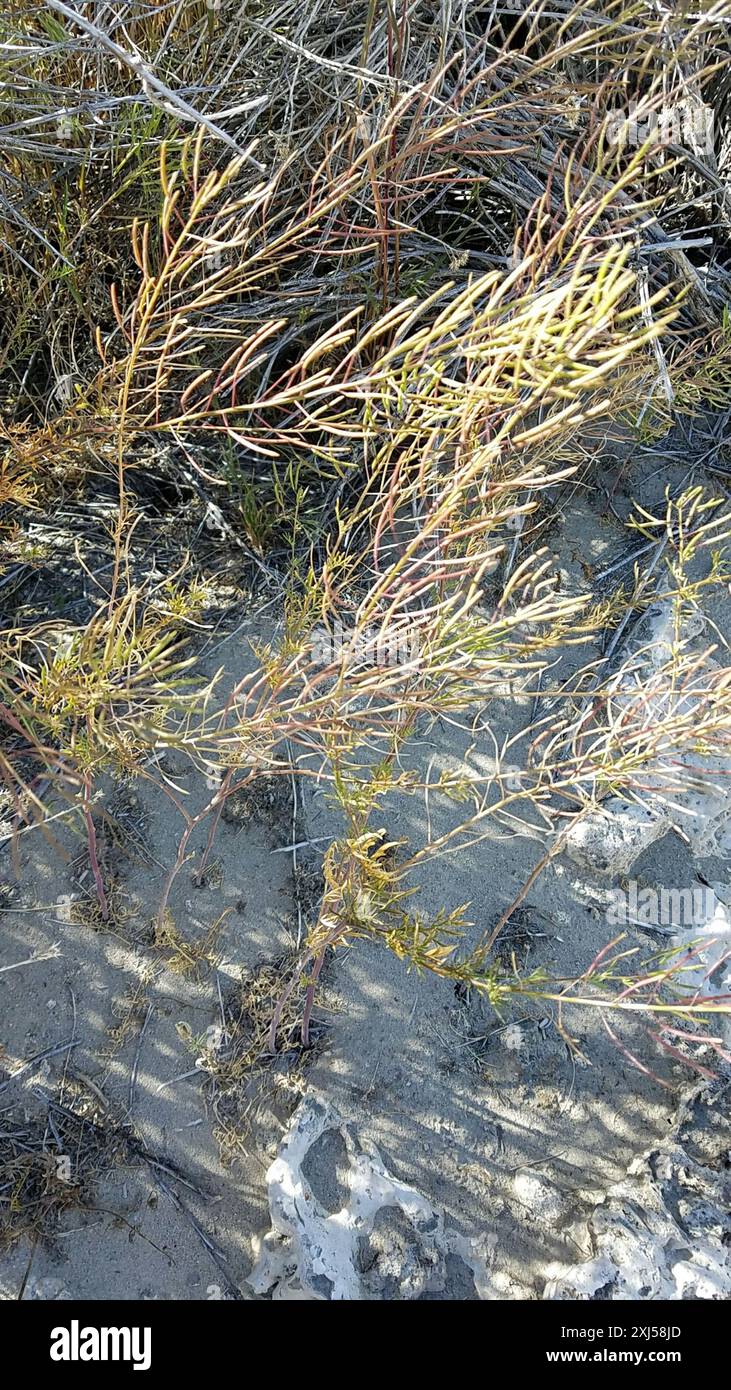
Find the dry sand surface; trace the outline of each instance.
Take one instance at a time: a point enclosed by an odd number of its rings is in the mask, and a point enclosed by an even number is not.
[[[289,781],[264,782],[227,805],[202,887],[187,862],[175,881],[163,932],[151,926],[182,827],[169,798],[147,781],[108,784],[109,826],[101,837],[104,870],[114,885],[112,922],[97,919],[83,838],[58,821],[55,848],[36,831],[1,850],[2,967],[36,956],[30,964],[0,973],[0,1146],[22,1135],[0,1176],[0,1200],[37,1233],[11,1241],[0,1253],[0,1289],[4,1298],[181,1299],[282,1297],[495,1298],[587,1297],[603,1286],[594,1276],[567,1283],[565,1269],[601,1255],[595,1212],[632,1198],[606,1195],[615,1184],[645,1182],[644,1153],[694,1142],[693,1163],[709,1185],[702,1199],[712,1212],[731,1139],[722,1068],[708,1100],[696,1100],[692,1073],[658,1049],[641,1024],[612,1024],[612,1038],[595,1010],[574,1011],[564,1022],[577,1046],[569,1048],[554,1006],[532,1005],[498,1016],[484,1000],[435,977],[417,975],[380,946],[360,941],[327,963],[315,1009],[312,1048],[304,1056],[297,1045],[246,1070],[246,1052],[296,945],[298,922],[318,904],[320,854],[340,825],[323,787],[303,784],[294,807]],[[564,854],[544,871],[511,921],[499,948],[526,970],[542,967],[561,977],[576,977],[612,937],[606,909],[616,878],[579,866]],[[581,589],[583,564],[600,569],[632,547],[620,523],[630,492],[648,505],[673,477],[673,465],[653,480],[657,460],[648,455],[631,466],[607,463],[605,494],[564,488],[560,523],[548,538],[566,591]],[[491,839],[428,865],[418,882],[424,911],[468,903],[474,940],[516,896],[544,849],[537,837]],[[421,767],[483,766],[497,741],[529,724],[532,702],[515,692],[455,723],[436,722],[419,730],[410,757]],[[674,887],[728,880],[724,859],[700,859],[671,831],[643,852],[630,871],[638,883]],[[251,609],[201,647],[198,671],[207,676],[222,663],[232,683],[253,660],[251,640],[272,635],[274,620]],[[428,828],[424,801],[395,796],[385,807],[383,828],[390,839],[422,844]],[[193,808],[210,798],[210,786],[175,753],[159,768]],[[456,809],[435,797],[427,812],[432,836],[446,829]],[[611,1251],[604,1247],[604,1295],[612,1296]],[[729,612],[717,600],[711,617],[728,632]],[[630,940],[652,950],[652,935],[629,928]],[[681,1227],[689,1204],[678,1203],[673,1218]],[[672,1282],[643,1296],[667,1296]],[[49,1183],[64,1199],[48,1204]],[[207,826],[189,847],[201,851]],[[292,840],[311,842],[292,857]]]

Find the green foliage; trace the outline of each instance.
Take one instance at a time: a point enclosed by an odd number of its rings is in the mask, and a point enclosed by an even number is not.
[[[660,748],[726,749],[730,722],[725,677],[696,699],[693,663],[680,640],[660,678],[695,700],[648,720],[649,687],[631,708],[617,684],[580,669],[557,717],[536,727],[517,772],[510,743],[497,747],[493,774],[416,773],[406,761],[418,728],[534,687],[560,651],[610,629],[618,642],[630,617],[669,594],[680,616],[709,584],[728,583],[726,507],[693,484],[658,517],[638,507],[631,526],[662,551],[662,562],[607,591],[562,595],[549,551],[529,539],[561,483],[596,480],[581,439],[592,428],[656,440],[681,416],[729,407],[728,279],[711,254],[701,276],[677,220],[698,180],[715,198],[718,176],[677,149],[611,143],[607,122],[617,103],[640,97],[655,111],[692,90],[711,104],[727,46],[728,9],[668,16],[643,0],[528,5],[518,48],[498,12],[464,6],[464,24],[449,23],[450,5],[337,6],[327,25],[298,4],[210,7],[198,0],[159,9],[124,0],[104,19],[54,0],[41,9],[22,0],[0,20],[1,65],[15,64],[0,96],[0,285],[8,312],[0,344],[2,561],[11,596],[51,554],[31,538],[31,520],[73,502],[108,508],[91,541],[75,536],[65,563],[92,598],[90,618],[71,620],[60,603],[58,624],[38,621],[20,601],[0,633],[0,763],[20,824],[47,814],[35,787],[42,773],[83,819],[103,915],[106,909],[90,808],[98,774],[111,767],[138,774],[157,745],[177,745],[199,770],[225,769],[223,785],[199,815],[180,808],[184,826],[158,920],[194,829],[208,818],[211,839],[235,779],[292,770],[309,757],[344,816],[347,833],[325,856],[326,891],[299,964],[311,993],[326,949],[371,936],[413,964],[483,990],[495,1005],[513,993],[552,998],[550,983],[495,965],[485,944],[467,952],[465,909],[445,909],[430,920],[412,909],[413,872],[422,861],[518,824],[556,848],[564,822],[613,790],[636,796]],[[195,634],[206,627],[211,534],[222,566],[246,562],[281,624],[276,642],[253,644],[257,667],[232,690],[195,675]],[[468,812],[458,826],[414,851],[383,843],[376,826],[389,795],[441,795]],[[140,459],[166,459],[165,484],[203,512],[182,538],[151,519],[135,488],[161,481]],[[692,564],[704,550],[711,563],[699,579]],[[329,657],[316,652],[315,631],[332,644]]]

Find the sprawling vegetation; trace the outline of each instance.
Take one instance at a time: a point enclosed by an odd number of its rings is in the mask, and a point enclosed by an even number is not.
[[[644,555],[617,585],[567,597],[558,590],[542,532],[567,478],[591,488],[606,446],[658,439],[696,416],[699,461],[710,453],[703,420],[724,420],[731,382],[728,251],[728,4],[659,6],[646,0],[285,0],[9,2],[1,21],[0,274],[5,312],[0,341],[0,597],[0,763],[14,834],[52,833],[61,813],[84,830],[102,920],[110,913],[94,823],[105,773],[153,778],[160,747],[177,748],[213,781],[209,806],[193,817],[167,788],[180,818],[180,845],[158,913],[203,821],[211,850],[225,799],[263,775],[320,777],[343,808],[345,834],[327,850],[323,901],[279,1005],[304,988],[304,1036],[325,951],[361,935],[374,936],[415,964],[475,985],[496,1001],[515,992],[707,1020],[715,1003],[683,988],[679,962],[667,956],[641,970],[617,947],[575,983],[519,976],[492,953],[506,915],[471,952],[457,950],[465,914],[451,909],[428,921],[411,904],[413,868],[499,831],[543,836],[546,860],[561,850],[568,825],[613,791],[642,800],[649,769],[671,795],[682,781],[684,752],[729,756],[731,684],[721,663],[710,681],[683,639],[683,620],[705,586],[729,582],[722,547],[730,526],[724,499],[695,468],[661,514],[635,513]],[[606,630],[605,661],[579,667],[548,713],[536,707],[518,775],[511,743],[497,746],[493,773],[431,776],[401,756],[427,720],[464,717],[511,689],[546,694],[557,651],[582,647]],[[233,555],[238,597],[248,584],[274,616],[272,640],[239,685],[196,678],[195,652]],[[655,682],[629,698],[620,663],[627,627],[659,595],[675,608],[678,638]],[[465,813],[448,833],[394,854],[380,833],[383,799],[393,793],[450,797]],[[323,635],[348,634],[323,657]]]

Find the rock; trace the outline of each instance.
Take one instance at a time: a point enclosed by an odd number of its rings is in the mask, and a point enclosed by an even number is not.
[[[72,1299],[72,1294],[61,1279],[48,1276],[31,1281],[25,1297],[32,1300],[53,1301],[66,1301]]]
[[[443,1214],[418,1191],[389,1173],[376,1147],[363,1140],[321,1097],[306,1094],[295,1112],[267,1178],[272,1228],[255,1246],[257,1258],[247,1282],[254,1292],[283,1300],[412,1300],[434,1296],[490,1298],[489,1240],[483,1250],[456,1231],[446,1231]],[[314,1172],[316,1151],[320,1165],[337,1160],[337,1173]],[[338,1210],[329,1210],[324,1203],[327,1193]]]
[[[517,1174],[513,1182],[513,1192],[518,1202],[530,1211],[533,1218],[538,1219],[550,1225],[557,1226],[565,1214],[565,1202],[560,1191],[550,1183],[533,1173],[526,1172]]]
[[[625,1178],[611,1188],[589,1218],[587,1233],[592,1256],[583,1262],[555,1269],[543,1296],[550,1300],[635,1300],[730,1299],[731,1290],[731,1173],[727,1160],[730,1127],[726,1116],[717,1125],[723,1086],[709,1099],[700,1087],[695,1090],[671,1139],[633,1162]]]

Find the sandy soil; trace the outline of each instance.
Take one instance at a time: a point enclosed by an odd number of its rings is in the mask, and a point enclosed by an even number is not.
[[[640,1026],[622,1028],[621,1041],[655,1076],[643,1074],[609,1036],[596,1012],[573,1013],[570,1026],[585,1061],[568,1049],[551,1008],[530,1007],[499,1018],[485,1002],[433,977],[419,977],[380,947],[360,942],[327,965],[316,1011],[316,1045],[305,1059],[294,1049],[228,1090],[220,1085],[228,1030],[254,986],[266,991],[267,969],[293,950],[299,924],[291,853],[273,853],[297,839],[316,842],[298,855],[300,904],[316,901],[320,850],[338,831],[338,818],[322,792],[303,787],[295,816],[286,782],[223,818],[204,886],[185,864],[169,899],[174,935],[156,936],[151,925],[181,826],[165,794],[140,781],[110,784],[105,798],[116,828],[103,839],[104,867],[116,882],[112,927],[96,917],[84,841],[56,822],[57,849],[35,832],[0,850],[1,966],[58,948],[58,954],[0,974],[0,1131],[25,1125],[34,1143],[65,1124],[64,1109],[84,1116],[69,1154],[72,1186],[88,1157],[82,1206],[73,1199],[43,1237],[20,1239],[0,1254],[0,1291],[6,1299],[41,1297],[186,1299],[270,1297],[263,1281],[246,1282],[271,1222],[266,1175],[302,1103],[326,1105],[333,1121],[306,1155],[305,1177],[324,1212],[347,1202],[350,1161],[341,1123],[359,1153],[380,1164],[387,1221],[379,1220],[357,1271],[361,1298],[540,1298],[556,1267],[590,1254],[587,1220],[610,1186],[622,1180],[633,1160],[671,1133],[690,1074],[658,1050]],[[564,977],[579,973],[608,940],[605,879],[594,878],[563,857],[541,875],[511,924],[508,944],[527,969],[542,966]],[[560,525],[547,537],[567,592],[582,586],[584,564],[600,569],[633,547],[621,524],[631,493],[650,505],[679,468],[653,476],[659,460],[648,455],[631,465],[606,465],[604,493],[564,489]],[[536,839],[495,840],[430,865],[420,879],[420,905],[427,911],[469,902],[474,940],[516,896],[543,850]],[[519,695],[475,714],[474,731],[442,722],[420,730],[412,754],[416,766],[477,766],[493,752],[480,717],[498,738],[528,725],[532,703]],[[728,877],[722,860],[698,862],[679,838],[670,833],[632,867],[637,881],[671,888]],[[202,674],[223,663],[232,682],[252,660],[250,641],[267,630],[254,612],[200,654]],[[422,802],[393,797],[383,819],[388,836],[422,844],[427,826]],[[392,1191],[399,1182],[421,1195],[442,1233],[430,1254]],[[175,756],[167,755],[163,772],[186,793],[189,808],[204,804],[211,790]],[[435,798],[429,812],[432,835],[447,827],[455,809]],[[729,612],[715,599],[714,620],[729,632]],[[719,1143],[731,1140],[726,1117],[719,1128]],[[208,829],[203,827],[190,850],[201,850]],[[0,1172],[0,1198],[10,1190]]]

